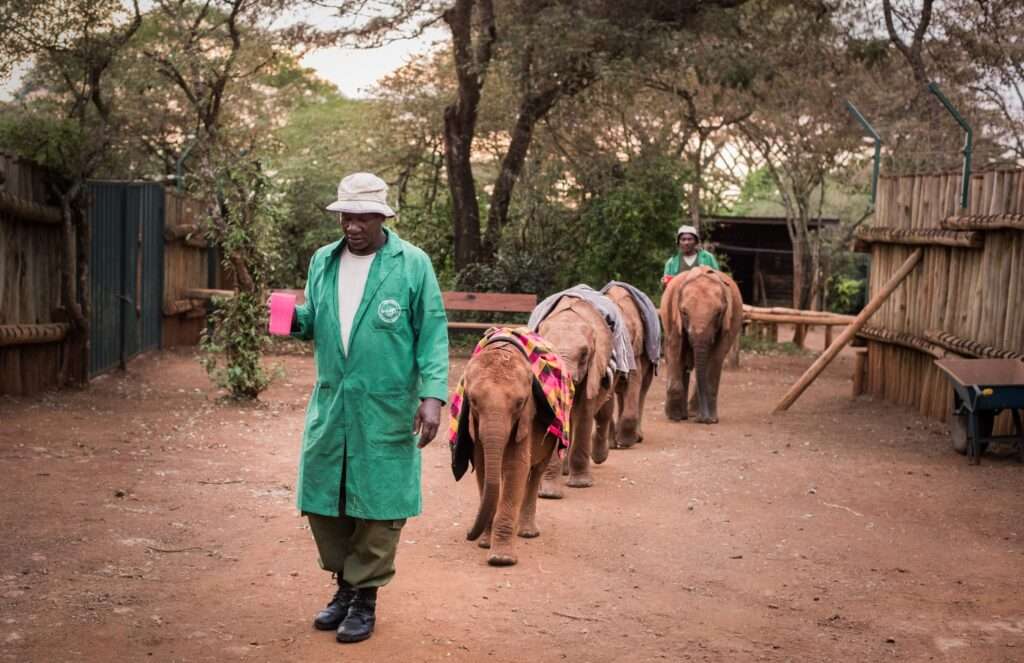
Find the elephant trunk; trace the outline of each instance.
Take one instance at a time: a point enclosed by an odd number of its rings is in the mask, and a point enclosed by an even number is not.
[[[709,365],[709,343],[702,340],[697,340],[694,345],[694,358],[696,377],[699,414],[701,418],[710,418],[710,396]]]
[[[491,524],[495,515],[500,495],[503,453],[510,434],[510,426],[495,421],[488,423],[482,422],[480,428],[480,439],[476,442],[483,445],[484,469],[484,487],[478,512],[474,523],[467,535],[468,541],[476,540]]]

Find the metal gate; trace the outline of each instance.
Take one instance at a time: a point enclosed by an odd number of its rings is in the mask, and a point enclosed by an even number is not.
[[[94,376],[118,366],[122,367],[136,354],[161,347],[161,307],[163,292],[163,258],[164,192],[160,184],[117,182],[90,182],[91,203],[88,214],[92,230],[90,263],[92,308],[91,321],[89,375]]]

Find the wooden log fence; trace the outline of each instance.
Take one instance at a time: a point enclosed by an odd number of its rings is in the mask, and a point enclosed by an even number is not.
[[[959,172],[882,177],[872,228],[860,231],[859,243],[871,249],[871,296],[892,275],[916,244],[925,252],[920,266],[874,315],[871,326],[882,333],[861,333],[868,346],[867,373],[863,389],[874,396],[916,408],[922,415],[943,419],[950,415],[950,388],[947,379],[932,365],[937,352],[968,356],[1024,358],[1024,168],[978,172],[971,177],[969,209],[960,210]],[[1006,431],[1008,422],[1001,418],[996,430]]]
[[[856,319],[852,316],[831,313],[824,311],[813,311],[781,307],[759,307],[744,305],[744,323],[750,323],[753,335],[759,338],[763,338],[778,343],[778,324],[789,324],[807,327],[821,326],[825,328],[824,350],[831,345],[833,338],[833,327],[839,327],[851,324]]]
[[[1001,229],[1024,230],[1024,214],[993,214],[989,215],[951,216],[942,220],[941,227],[948,230],[996,230]]]
[[[760,311],[749,311],[745,308],[743,317],[745,321],[781,324],[794,324],[812,326],[845,326],[853,322],[854,317],[845,315],[823,313],[819,315],[799,315],[776,313],[768,313]]]
[[[201,234],[200,228],[194,224],[189,224],[185,225],[164,227],[164,238],[167,243],[182,242],[188,246],[196,248],[209,248],[209,243]]]
[[[947,353],[944,347],[932,342],[925,338],[905,333],[897,332],[870,326],[863,326],[856,336],[867,340],[899,346],[920,352],[936,358],[944,358]]]
[[[63,215],[61,209],[57,207],[44,205],[27,200],[8,192],[0,191],[0,213],[4,213],[21,221],[49,224],[59,224],[63,222]]]
[[[62,278],[65,274],[76,280],[76,234],[64,235],[62,210],[55,204],[54,191],[60,180],[56,174],[26,160],[0,152],[0,395],[29,396],[51,388],[58,387],[70,380],[83,381],[86,370],[85,338],[75,333],[66,316],[68,291]],[[70,245],[72,262],[66,262],[69,256],[64,250]]]
[[[856,351],[853,376],[852,395],[855,399],[865,392],[865,386],[867,375],[867,369],[868,351],[863,348]]]
[[[204,302],[190,299],[181,299],[165,304],[162,309],[163,316],[175,316],[185,314],[190,312],[198,306],[203,306],[205,311]]]
[[[191,289],[211,287],[211,271],[215,272],[213,276],[214,284],[220,278],[215,269],[211,270],[212,250],[202,235],[200,220],[204,213],[204,203],[169,189],[165,192],[164,261],[164,297],[161,308],[164,315],[162,334],[164,347],[197,344],[205,324],[204,317],[208,311],[206,298],[191,296],[186,292]]]
[[[931,344],[962,356],[970,358],[1005,358],[1016,359],[1024,361],[1024,353],[997,349],[987,345],[959,337],[949,333],[936,330],[929,330],[925,332],[924,339]]]
[[[869,227],[861,229],[857,232],[856,239],[866,244],[895,244],[910,245],[943,246],[977,249],[984,248],[984,237],[982,233],[971,231],[936,229],[898,229]]]
[[[10,324],[0,325],[0,346],[10,346],[62,342],[67,336],[71,326],[66,323],[46,323],[44,324]]]
[[[183,295],[191,299],[206,301],[212,301],[213,298],[229,298],[233,297],[235,293],[233,290],[200,288],[185,289]]]
[[[825,368],[854,337],[867,321],[885,302],[921,261],[924,249],[918,248],[907,258],[896,272],[873,297],[834,343],[828,347],[779,401],[774,411],[776,413],[788,410],[792,405]]]

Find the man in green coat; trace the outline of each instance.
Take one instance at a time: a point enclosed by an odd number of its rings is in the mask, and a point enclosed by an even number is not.
[[[317,379],[306,413],[297,489],[298,508],[309,520],[322,567],[336,575],[339,587],[329,605],[315,617],[314,626],[321,630],[336,630],[339,643],[366,640],[374,629],[377,589],[392,580],[400,532],[407,519],[421,513],[421,449],[432,441],[439,427],[441,408],[447,398],[448,344],[446,316],[439,286],[427,254],[382,225],[394,212],[386,203],[387,184],[373,174],[357,173],[343,179],[338,188],[338,200],[326,208],[339,213],[344,238],[317,250],[310,263],[304,304],[296,308],[292,326],[293,337],[314,341]]]
[[[677,231],[677,243],[678,251],[666,261],[662,281],[663,286],[672,278],[697,266],[704,265],[720,271],[720,267],[714,255],[709,252],[699,248],[699,235],[695,227],[683,224]]]

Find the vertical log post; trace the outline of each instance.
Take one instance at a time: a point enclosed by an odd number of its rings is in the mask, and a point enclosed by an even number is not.
[[[853,375],[852,397],[856,398],[864,393],[864,389],[868,359],[868,350],[865,348],[861,348],[856,351]]]
[[[856,335],[868,320],[881,306],[922,259],[923,250],[918,247],[906,260],[892,277],[871,300],[833,344],[816,360],[782,398],[776,406],[774,413],[786,411],[839,353]]]

